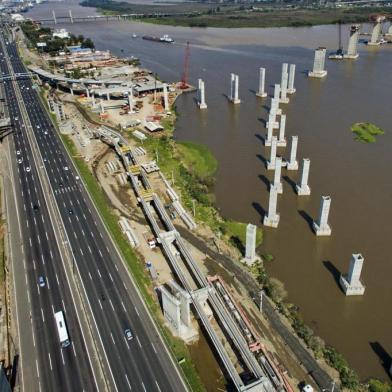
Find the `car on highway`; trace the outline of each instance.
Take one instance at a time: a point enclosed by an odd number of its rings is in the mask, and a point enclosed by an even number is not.
[[[45,278],[43,276],[39,276],[38,283],[40,287],[45,287],[46,283],[45,282]]]
[[[21,153],[20,150],[17,150],[16,153],[18,155],[22,154]]]
[[[31,170],[31,168],[30,167],[26,167],[25,171],[26,169],[26,172],[30,172]]]
[[[39,207],[36,203],[33,207],[34,212],[35,211],[38,211],[39,209]]]
[[[46,131],[43,133],[46,135],[48,135],[48,132]]]
[[[22,159],[20,158],[16,161],[20,164],[22,163]]]
[[[73,213],[74,213],[72,209],[69,209],[68,211],[69,215],[73,215]]]
[[[124,333],[126,338],[128,341],[133,339],[133,335],[131,331],[131,329],[127,328],[129,329],[125,329]]]
[[[68,166],[65,166],[64,169],[66,171],[70,170],[69,169]]]

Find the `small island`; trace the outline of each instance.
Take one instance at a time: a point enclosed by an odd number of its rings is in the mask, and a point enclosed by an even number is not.
[[[363,122],[357,122],[359,123],[354,123],[351,127],[351,131],[356,135],[354,139],[361,142],[366,143],[372,143],[376,142],[376,136],[381,135],[385,133],[382,129],[371,123]]]

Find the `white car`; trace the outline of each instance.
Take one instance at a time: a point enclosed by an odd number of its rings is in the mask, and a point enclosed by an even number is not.
[[[26,169],[26,172],[30,172],[31,170],[31,168],[30,167],[26,167],[25,171]]]
[[[40,126],[38,125],[35,127],[38,129],[40,129]]]
[[[64,169],[66,171],[70,170],[69,169],[68,166],[65,166]]]
[[[20,150],[17,150],[16,153],[18,155],[22,154],[21,153]]]
[[[20,158],[16,161],[20,164],[22,163],[22,159]]]
[[[48,132],[46,131],[43,133],[46,135],[48,135]]]

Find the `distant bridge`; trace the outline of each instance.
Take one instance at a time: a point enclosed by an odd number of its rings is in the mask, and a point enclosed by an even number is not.
[[[81,16],[74,17],[71,10],[69,10],[68,15],[62,16],[56,16],[55,12],[56,11],[52,10],[52,17],[50,18],[35,19],[35,21],[43,23],[52,23],[56,25],[62,23],[92,22],[101,21],[119,21],[129,19],[157,18],[176,17],[180,17],[195,16],[200,14],[199,12],[177,13],[136,13],[116,15],[103,15]]]
[[[18,80],[31,78],[34,75],[31,73],[27,73],[16,73],[12,75],[4,75],[0,77],[0,82],[11,80]]]

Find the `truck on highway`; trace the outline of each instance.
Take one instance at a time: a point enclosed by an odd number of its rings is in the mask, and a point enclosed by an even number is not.
[[[62,348],[64,348],[70,345],[70,339],[69,339],[67,327],[65,322],[64,315],[62,311],[58,311],[60,312],[55,313],[55,319],[59,337],[60,343]]]

